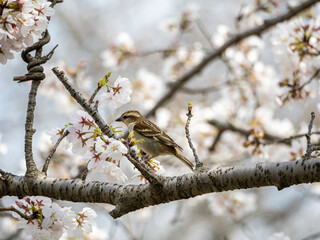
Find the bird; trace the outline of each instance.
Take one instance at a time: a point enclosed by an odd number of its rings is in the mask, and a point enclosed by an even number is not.
[[[186,165],[193,171],[194,170],[194,166],[187,158],[183,156],[181,152],[183,149],[178,144],[156,125],[147,119],[138,112],[139,111],[131,110],[123,113],[120,117],[115,120],[118,122],[122,122],[128,127],[129,133],[132,133],[134,138],[142,141],[137,141],[137,145],[140,149],[150,157],[149,159],[156,157],[160,155],[172,155],[176,157],[180,160]]]

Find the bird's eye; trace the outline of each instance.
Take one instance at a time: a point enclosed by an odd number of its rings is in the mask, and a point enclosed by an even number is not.
[[[129,117],[127,116],[123,116],[124,119],[127,119]]]

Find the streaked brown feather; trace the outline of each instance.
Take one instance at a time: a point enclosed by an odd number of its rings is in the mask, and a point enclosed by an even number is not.
[[[166,145],[178,148],[181,152],[183,150],[182,147],[181,147],[177,144],[164,132],[157,126],[151,122],[147,120],[145,120],[145,121],[137,123],[134,127],[133,130],[136,131],[142,135],[146,137],[154,138],[156,140]]]

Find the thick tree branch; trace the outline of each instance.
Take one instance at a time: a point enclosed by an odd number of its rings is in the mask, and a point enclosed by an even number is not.
[[[320,0],[310,0],[306,1],[295,7],[290,9],[287,13],[270,19],[265,20],[263,24],[233,36],[223,45],[219,48],[210,53],[195,67],[186,73],[175,82],[175,83],[169,90],[155,105],[146,115],[147,118],[155,114],[156,110],[160,107],[164,105],[167,101],[171,99],[178,90],[195,75],[200,73],[208,64],[219,57],[224,53],[226,49],[233,45],[238,43],[247,37],[255,35],[259,35],[274,26],[278,23],[288,20],[296,15],[302,11],[303,11],[310,7]]]
[[[307,161],[299,160],[279,163],[273,162],[254,164],[249,164],[241,166],[217,168],[212,170],[195,174],[191,173],[176,177],[163,177],[163,182],[162,186],[149,184],[131,185],[121,185],[109,183],[97,182],[84,182],[79,179],[74,180],[54,179],[41,176],[33,181],[28,181],[28,178],[3,173],[0,182],[0,197],[7,196],[14,196],[23,197],[33,195],[39,195],[64,200],[76,202],[107,203],[117,206],[110,214],[112,217],[116,218],[141,208],[182,199],[186,199],[207,193],[270,186],[276,186],[279,190],[296,184],[320,182],[320,158],[312,158]]]

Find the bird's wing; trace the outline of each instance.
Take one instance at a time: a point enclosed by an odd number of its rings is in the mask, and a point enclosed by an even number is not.
[[[142,121],[144,122],[140,122],[134,126],[133,130],[146,137],[153,138],[161,143],[162,143],[169,146],[176,147],[181,151],[182,151],[182,148],[177,144],[164,132],[157,126],[151,122],[149,121]]]

